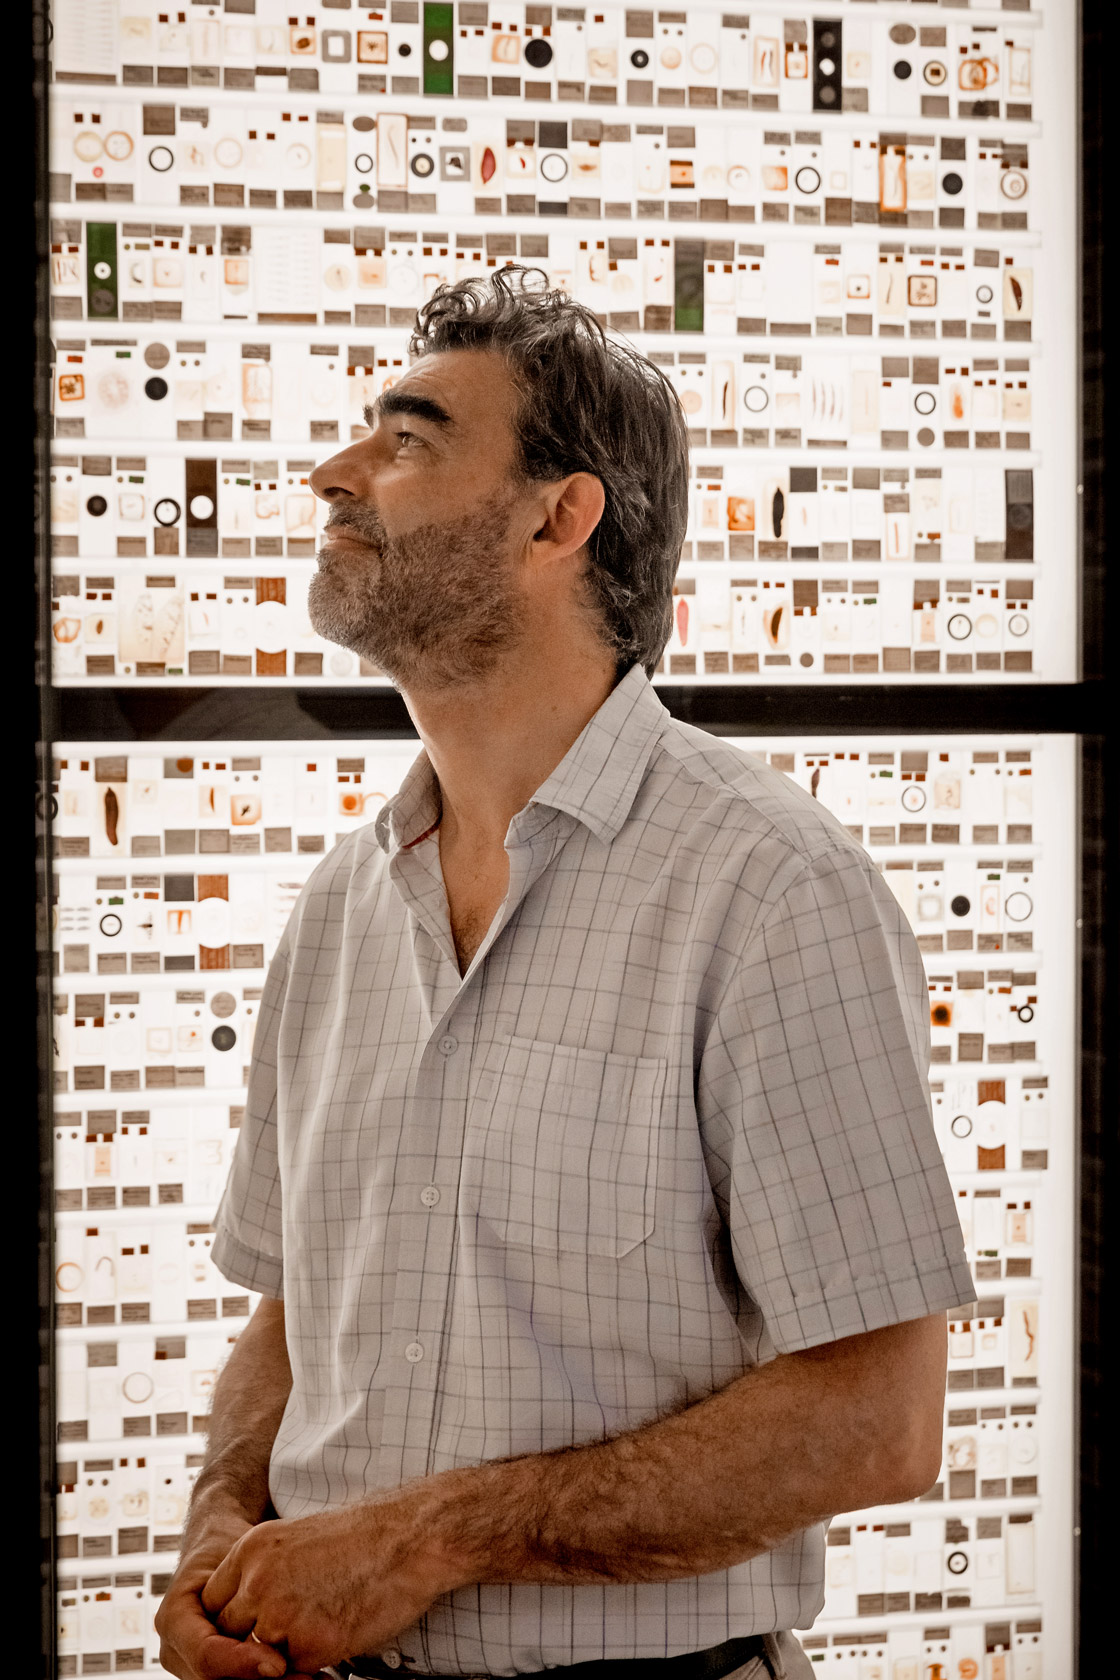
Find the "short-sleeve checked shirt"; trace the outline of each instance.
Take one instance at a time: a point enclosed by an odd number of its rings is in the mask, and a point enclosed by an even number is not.
[[[862,849],[809,795],[748,754],[670,718],[639,666],[630,669],[508,830],[509,892],[464,977],[458,971],[438,854],[439,785],[423,752],[374,824],[350,834],[317,868],[293,913],[264,990],[242,1137],[220,1212],[213,1258],[233,1282],[284,1299],[293,1385],[271,1458],[271,1498],[284,1517],[319,1511],[442,1469],[603,1439],[700,1399],[771,1357],[971,1302],[974,1291],[928,1105],[928,991],[917,945],[893,896]],[[442,1598],[398,1640],[408,1670],[508,1675],[591,1659],[674,1655],[747,1634],[809,1625],[823,1603],[824,1530],[818,1526],[733,1569],[665,1583],[473,1585]]]

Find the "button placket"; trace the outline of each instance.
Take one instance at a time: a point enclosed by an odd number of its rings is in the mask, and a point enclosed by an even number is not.
[[[456,1228],[454,1195],[447,1195],[433,1179],[443,1176],[442,1164],[461,1154],[473,1036],[477,1019],[479,988],[468,984],[450,1002],[444,1018],[433,1021],[433,1031],[417,1065],[406,1125],[410,1130],[409,1156],[398,1159],[398,1169],[415,1175],[399,1184],[394,1199],[400,1231],[393,1326],[396,1376],[386,1393],[378,1477],[385,1486],[429,1471],[448,1300],[451,1289]]]
[[[414,1193],[422,1197],[424,1186],[414,1181],[396,1186],[406,1199],[395,1204],[401,1209],[393,1327],[397,1380],[387,1388],[379,1460],[379,1482],[388,1486],[429,1471],[440,1374],[456,1240],[455,1197],[451,1197],[444,1216],[420,1219]],[[485,956],[515,914],[524,897],[576,826],[573,817],[551,811],[534,813],[542,825],[510,848],[510,880],[505,903],[465,978],[444,963],[432,982],[432,1034],[420,1059],[406,1117],[412,1160],[427,1160],[426,1178],[441,1161],[460,1161],[464,1144],[469,1072],[481,1001],[479,978]],[[409,1345],[420,1348],[419,1357],[401,1356]]]

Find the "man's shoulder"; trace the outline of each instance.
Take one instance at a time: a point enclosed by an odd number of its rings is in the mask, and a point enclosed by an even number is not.
[[[341,839],[316,866],[304,885],[294,912],[290,932],[298,936],[305,922],[313,921],[321,927],[325,923],[338,922],[342,919],[347,901],[355,891],[367,891],[381,875],[388,862],[377,840],[372,822],[355,830]]]
[[[655,782],[672,791],[672,807],[679,813],[682,831],[699,823],[729,845],[753,847],[767,842],[768,850],[784,851],[802,862],[829,853],[865,855],[861,844],[828,809],[781,770],[767,763],[764,758],[726,740],[674,719],[666,729],[650,767]],[[659,813],[664,811],[664,798],[659,800]]]

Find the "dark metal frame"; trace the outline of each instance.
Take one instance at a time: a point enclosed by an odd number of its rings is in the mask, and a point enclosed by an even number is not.
[[[1118,251],[1104,201],[1112,154],[1109,115],[1119,103],[1108,81],[1111,0],[1081,0],[1082,161],[1079,187],[1083,246],[1081,342],[1083,517],[1080,572],[1082,680],[1068,684],[1004,686],[666,687],[658,692],[674,715],[716,733],[740,735],[883,733],[1074,733],[1080,737],[1079,810],[1080,1114],[1078,1368],[1069,1374],[1078,1391],[1078,1672],[1087,1679],[1115,1655],[1115,1525],[1118,1447],[1108,1352],[1116,1317],[1118,1219],[1106,1217],[1120,1190],[1120,1062],[1115,1050],[1120,1013],[1120,764],[1118,660],[1107,641],[1106,450],[1116,400],[1104,378],[1117,328],[1110,319],[1107,288]],[[35,216],[34,475],[41,513],[36,516],[37,776],[54,740],[401,738],[414,732],[397,692],[332,689],[51,689],[47,670],[50,560],[46,513],[49,401],[46,190],[46,105],[42,58],[49,0],[34,0],[31,9]],[[29,1649],[33,1616],[26,1620],[28,1671],[54,1675],[53,1480],[54,1476],[49,927],[40,916],[35,1018],[39,1076],[37,1137],[27,1125],[21,1135],[20,1178],[38,1175],[42,1193],[34,1229],[29,1197],[16,1196],[9,1213],[18,1276],[39,1294],[34,1331],[40,1380],[33,1397],[18,1389],[22,1418],[37,1412],[40,1453],[11,1456],[19,1510],[38,1526],[39,1655]],[[50,812],[41,800],[36,839],[36,894],[39,905],[50,903]],[[9,1582],[9,1603],[23,1603],[20,1581],[30,1553],[17,1550],[17,1580]],[[29,1353],[31,1337],[19,1331],[19,1347]],[[36,1254],[36,1283],[29,1282],[31,1252]]]
[[[1120,337],[1113,277],[1120,248],[1107,190],[1116,157],[1115,16],[1108,0],[1081,0],[1081,157],[1079,192],[1082,247],[1081,301],[1082,479],[1081,631],[1083,672],[1101,685],[1098,720],[1082,743],[1081,806],[1079,1217],[1080,1288],[1078,1301],[1079,1369],[1070,1376],[1078,1385],[1077,1598],[1078,1672],[1085,1677],[1115,1665],[1116,1548],[1113,1540],[1120,1483],[1113,1373],[1108,1354],[1117,1333],[1117,1197],[1120,1191],[1120,1060],[1117,1051],[1120,999],[1120,780],[1117,659],[1107,637],[1118,594],[1107,586],[1108,449],[1116,433]]]

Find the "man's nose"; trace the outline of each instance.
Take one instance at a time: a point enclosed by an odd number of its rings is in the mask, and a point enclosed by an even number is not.
[[[316,496],[329,503],[360,496],[369,476],[368,465],[356,459],[357,447],[352,447],[333,456],[314,469],[309,478],[310,487]]]

